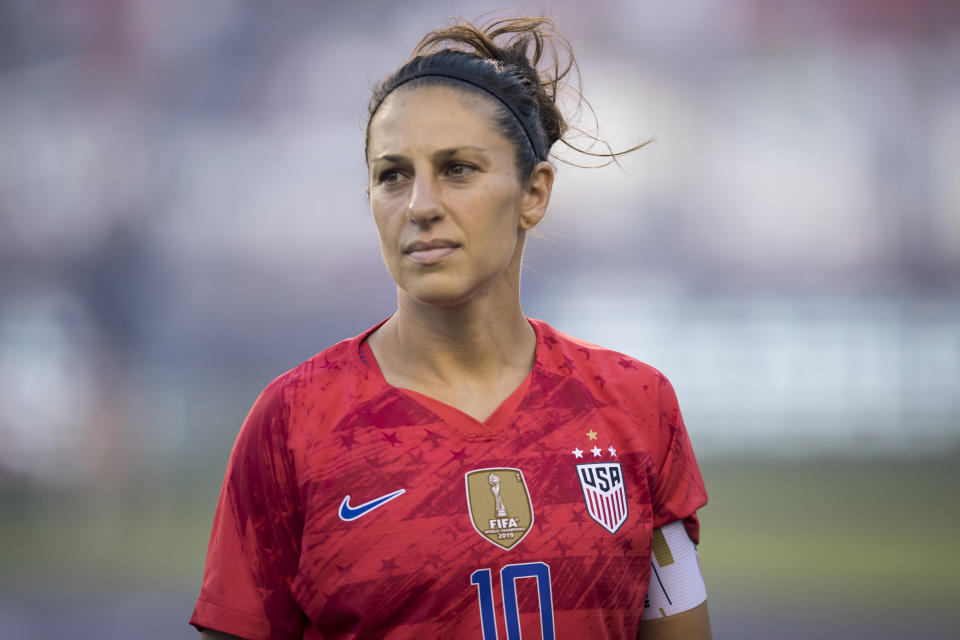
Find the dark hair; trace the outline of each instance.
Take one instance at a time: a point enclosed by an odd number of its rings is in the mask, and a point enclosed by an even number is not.
[[[557,105],[558,92],[571,91],[578,104],[587,102],[580,91],[577,65],[568,41],[557,31],[554,22],[547,17],[496,19],[477,27],[462,19],[450,26],[429,32],[418,44],[406,63],[374,87],[370,101],[365,146],[369,148],[369,123],[386,96],[402,85],[405,90],[427,85],[444,85],[498,98],[496,124],[504,136],[513,143],[518,172],[523,180],[530,176],[537,162],[546,159],[554,143],[560,140],[579,152],[616,161],[617,156],[637,149],[645,143],[622,152],[596,153],[573,146],[562,138],[570,127]],[[565,80],[569,75],[576,79],[575,87]],[[496,39],[505,39],[501,46]],[[544,69],[538,69],[545,60]]]

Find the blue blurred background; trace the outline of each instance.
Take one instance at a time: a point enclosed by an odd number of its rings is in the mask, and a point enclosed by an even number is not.
[[[581,2],[518,2],[519,13],[552,15],[572,43],[604,137],[618,149],[652,138],[654,143],[603,170],[562,165],[548,217],[528,244],[523,289],[525,310],[566,332],[629,353],[658,367],[673,381],[710,491],[700,548],[716,638],[958,638],[953,610],[960,599],[960,212],[960,6],[955,0],[694,0]],[[385,318],[395,306],[394,287],[383,266],[364,194],[363,127],[370,86],[406,58],[423,33],[455,16],[474,18],[499,5],[485,2],[254,3],[235,0],[0,0],[0,637],[194,638],[187,621],[197,593],[218,488],[236,430],[257,393],[272,378],[322,349]]]

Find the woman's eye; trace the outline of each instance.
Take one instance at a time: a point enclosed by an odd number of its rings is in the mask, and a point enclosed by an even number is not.
[[[474,169],[469,165],[461,163],[453,163],[448,168],[448,173],[452,176],[457,177],[461,177],[466,175]]]
[[[383,172],[379,175],[379,182],[386,184],[394,184],[398,182],[401,176],[400,171],[396,169],[390,169]]]

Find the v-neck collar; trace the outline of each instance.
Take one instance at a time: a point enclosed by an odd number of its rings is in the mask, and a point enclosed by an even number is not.
[[[454,407],[432,397],[410,389],[394,386],[387,382],[372,351],[366,344],[368,337],[387,320],[379,323],[360,336],[357,342],[356,354],[384,387],[418,404],[432,413],[449,425],[455,431],[464,437],[479,437],[496,435],[503,432],[515,416],[517,410],[523,401],[530,387],[534,374],[538,367],[541,353],[541,335],[537,323],[527,320],[534,330],[536,339],[534,364],[529,373],[520,384],[494,411],[486,420],[481,421]]]

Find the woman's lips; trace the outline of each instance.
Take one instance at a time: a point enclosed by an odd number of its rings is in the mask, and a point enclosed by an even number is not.
[[[423,249],[411,251],[405,254],[413,261],[423,264],[431,264],[441,260],[455,251],[458,247],[439,247],[437,248]]]

